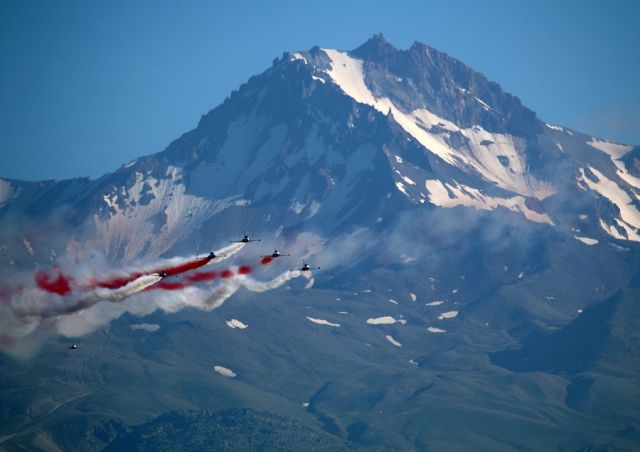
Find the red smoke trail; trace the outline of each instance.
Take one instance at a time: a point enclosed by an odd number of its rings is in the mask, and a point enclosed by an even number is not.
[[[156,290],[168,290],[170,291],[183,289],[189,286],[193,283],[208,281],[211,281],[218,277],[218,276],[223,279],[229,279],[236,275],[231,269],[226,269],[218,273],[213,271],[203,272],[195,272],[185,277],[184,280],[178,281],[168,281],[164,280],[145,289],[145,291]],[[237,274],[240,275],[246,275],[252,273],[252,267],[245,265],[238,267]]]
[[[71,291],[70,281],[59,269],[55,269],[50,273],[42,270],[37,272],[34,278],[36,283],[40,289],[63,296],[69,294]]]
[[[177,290],[182,289],[188,287],[188,283],[177,281],[179,282],[176,282],[163,281],[155,285],[149,287],[148,289],[152,289],[173,290]]]
[[[192,270],[199,268],[207,264],[211,260],[207,257],[196,259],[174,267],[164,268],[165,273],[169,276],[173,276]],[[157,273],[161,270],[157,270],[155,272]]]
[[[137,272],[124,277],[115,277],[107,280],[95,282],[95,286],[103,288],[114,289],[122,287],[136,279],[146,274],[160,273],[163,269],[167,276],[175,276],[201,267],[207,264],[211,260],[207,257],[200,258],[172,267],[163,268],[144,273]]]
[[[187,276],[186,280],[190,282],[196,282],[211,281],[215,279],[217,275],[217,273],[213,271],[209,271],[211,272],[198,272],[191,274]]]
[[[198,272],[188,275],[184,280],[180,281],[168,281],[164,280],[160,282],[145,289],[146,291],[159,289],[162,290],[177,290],[185,288],[189,286],[193,283],[199,282],[210,281],[214,280],[217,276],[216,272],[211,271],[209,272]]]
[[[165,272],[166,276],[175,276],[204,266],[210,262],[209,257],[202,257],[175,266],[147,272],[137,272],[124,276],[113,277],[105,280],[93,280],[91,286],[109,289],[118,289],[145,275],[156,273]],[[71,292],[70,280],[58,268],[51,272],[39,271],[35,276],[35,280],[38,286],[43,290],[63,296]],[[214,280],[218,275],[216,272],[196,272],[186,277],[184,281],[173,282],[163,281],[148,288],[146,290],[158,289],[169,290],[178,290],[186,287],[191,283],[210,281]],[[0,300],[10,298],[15,292],[11,289],[0,289]],[[252,272],[251,266],[243,265],[238,268],[238,275],[246,275]],[[225,269],[219,275],[223,279],[232,278],[234,274],[233,270]],[[266,265],[274,259],[267,255],[261,261],[261,265]]]
[[[129,276],[125,277],[115,277],[105,281],[95,281],[94,285],[98,287],[110,289],[116,289],[122,287],[143,275],[143,273],[134,273]]]

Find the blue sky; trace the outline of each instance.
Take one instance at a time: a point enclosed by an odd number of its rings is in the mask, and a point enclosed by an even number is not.
[[[158,152],[180,135],[196,126],[201,114],[206,113],[252,75],[264,71],[282,52],[307,49],[315,45],[351,50],[379,31],[397,48],[407,48],[415,41],[424,42],[462,60],[518,97],[546,121],[561,124],[594,135],[631,144],[640,144],[640,2],[619,0],[595,1],[461,1],[277,1],[49,1],[3,0],[0,9],[0,177],[34,180],[86,176],[97,177],[138,156]]]

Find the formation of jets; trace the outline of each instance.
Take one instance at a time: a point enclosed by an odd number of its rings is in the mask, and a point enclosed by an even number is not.
[[[259,238],[251,238],[249,234],[244,233],[242,238],[239,240],[230,240],[230,243],[245,243],[258,242],[262,240]],[[290,258],[291,254],[285,254],[281,253],[278,249],[274,248],[273,253],[259,256],[262,258],[276,258],[285,256]],[[306,263],[304,261],[302,267],[297,269],[299,271],[305,272],[316,269],[320,269],[320,267],[311,267]],[[212,260],[218,257],[213,250],[208,255],[203,258],[210,260]],[[167,274],[163,269],[156,274],[162,278],[167,277]]]
[[[280,252],[274,247],[273,253],[259,256],[262,258],[277,258],[285,256],[290,257],[292,255],[288,254],[284,254]],[[243,243],[258,242],[262,240],[258,238],[256,239],[251,238],[246,232],[241,239],[234,241],[229,242],[236,243]],[[320,267],[310,267],[309,264],[303,261],[302,266],[296,270],[303,272],[307,272],[316,269],[320,269]],[[156,275],[162,278],[166,278],[168,276],[166,271],[163,269],[156,273]],[[210,260],[214,260],[217,256],[213,250],[208,255],[203,258]],[[80,347],[76,343],[72,343],[65,348],[72,350],[76,350]]]
[[[251,238],[246,232],[241,240],[229,241],[232,243],[248,243],[252,242],[261,241],[259,238],[255,239]],[[269,255],[262,255],[259,257],[263,258],[268,257],[272,258],[276,258],[284,256],[290,256],[290,254],[281,254],[278,250],[274,248],[274,252]],[[320,267],[310,267],[307,263],[303,262],[302,268],[296,269],[299,271],[305,272],[316,269],[320,269]],[[211,260],[215,255],[212,251],[209,256]]]

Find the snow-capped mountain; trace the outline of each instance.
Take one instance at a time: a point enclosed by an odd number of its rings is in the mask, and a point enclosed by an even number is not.
[[[640,430],[636,359],[637,291],[640,280],[640,149],[599,139],[558,125],[547,124],[512,95],[456,59],[420,43],[400,51],[377,35],[351,52],[318,48],[281,55],[268,70],[250,79],[162,152],[139,158],[98,179],[33,182],[0,179],[0,279],[7,287],[16,270],[91,262],[95,251],[111,260],[105,271],[126,267],[131,261],[154,262],[155,257],[206,253],[248,232],[262,238],[231,259],[252,259],[276,244],[292,256],[268,266],[254,265],[256,292],[239,291],[230,302],[204,314],[158,294],[163,314],[141,294],[125,308],[112,303],[65,317],[67,328],[87,323],[93,327],[70,337],[82,336],[82,349],[74,355],[53,338],[36,360],[18,364],[2,355],[1,397],[8,401],[0,436],[11,448],[70,443],[67,425],[77,426],[77,437],[96,450],[111,443],[133,425],[171,410],[235,406],[271,411],[360,444],[407,449],[498,448],[587,450],[601,445],[634,446]],[[270,272],[293,267],[293,258],[321,267],[313,291],[293,284],[262,293]],[[37,331],[49,334],[52,323],[44,320]],[[226,286],[217,280],[201,292]],[[102,276],[92,267],[85,272],[95,279]],[[29,386],[18,396],[11,388]]]
[[[353,52],[316,48],[282,56],[267,71],[250,79],[220,105],[202,117],[197,127],[171,143],[164,152],[138,159],[97,180],[34,183],[0,180],[0,213],[4,221],[54,218],[78,231],[58,244],[56,252],[81,253],[87,243],[114,257],[132,258],[143,254],[158,255],[195,238],[198,243],[224,229],[257,229],[278,234],[285,228],[314,227],[329,233],[347,226],[371,226],[411,205],[438,208],[464,207],[485,210],[506,209],[531,221],[574,232],[586,243],[595,243],[601,236],[639,242],[640,148],[612,143],[559,126],[544,123],[513,96],[454,58],[418,42],[406,51],[396,49],[377,34]]]

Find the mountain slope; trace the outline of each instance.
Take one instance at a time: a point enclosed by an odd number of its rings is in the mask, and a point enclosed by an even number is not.
[[[498,364],[516,371],[539,371],[567,373],[585,372],[591,370],[610,371],[640,372],[640,334],[640,306],[637,290],[629,290],[620,293],[586,310],[571,323],[549,336],[529,344],[524,349],[503,352],[493,355],[494,362]]]

